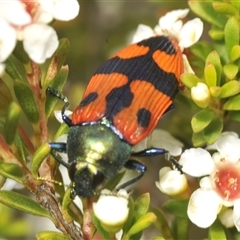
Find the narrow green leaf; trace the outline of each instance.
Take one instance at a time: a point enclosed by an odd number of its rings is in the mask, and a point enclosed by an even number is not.
[[[26,164],[26,158],[24,149],[23,145],[22,140],[19,135],[18,132],[15,136],[14,141],[15,142],[13,142],[16,147],[18,151],[18,155],[24,164],[25,162]]]
[[[124,171],[122,172],[121,172],[117,174],[112,178],[108,180],[105,186],[105,188],[110,190],[113,191],[120,182],[124,176],[125,175],[125,171]]]
[[[146,213],[149,207],[150,201],[150,194],[148,193],[146,193],[142,195],[137,198],[135,202],[134,213],[134,219],[136,219],[136,220],[140,218],[140,217]]]
[[[21,167],[15,164],[10,163],[0,162],[0,175],[4,176],[5,178],[9,178],[14,180],[22,184],[23,180],[24,182],[25,177]]]
[[[19,80],[15,80],[14,84],[14,88],[15,94],[22,109],[30,122],[35,123],[37,123],[39,120],[39,113],[38,109],[33,93],[28,85],[23,82]]]
[[[69,40],[66,38],[59,40],[59,46],[58,48],[51,59],[50,63],[47,70],[46,75],[44,79],[42,84],[44,87],[45,88],[49,85],[50,85],[54,78],[58,75],[59,71],[62,67],[69,51],[70,47]]]
[[[230,54],[230,61],[233,62],[239,59],[240,57],[240,46],[238,45],[234,45],[236,46],[233,46],[231,51]]]
[[[218,118],[214,118],[209,125],[203,130],[203,134],[205,139],[208,144],[213,144],[217,139],[221,133],[223,128],[223,124],[222,119]]]
[[[108,240],[111,239],[110,234],[108,232],[103,229],[103,227],[102,227],[100,222],[94,214],[92,214],[92,220],[94,224],[94,225],[104,240]]]
[[[130,195],[129,199],[128,204],[129,211],[128,218],[123,227],[123,235],[124,235],[128,232],[131,227],[133,223],[134,215],[134,202],[132,197]]]
[[[154,224],[164,238],[165,239],[173,240],[172,231],[171,233],[171,228],[169,227],[168,220],[167,221],[166,217],[162,211],[158,208],[154,208],[150,210],[154,211],[153,212],[157,217],[157,219],[155,223]]]
[[[213,240],[217,239],[226,240],[228,239],[225,233],[224,228],[220,222],[219,220],[216,220],[211,226],[209,229],[209,240]]]
[[[131,237],[131,236],[136,234],[142,231],[148,227],[157,220],[157,218],[155,214],[151,212],[149,212],[139,218],[132,226],[129,231],[128,230],[127,236]]]
[[[169,200],[164,203],[162,207],[164,211],[168,212],[169,213],[178,217],[184,218],[188,218],[187,213],[188,200]]]
[[[3,80],[0,77],[0,110],[6,110],[8,108],[10,104],[13,100],[12,95],[10,90]]]
[[[29,63],[30,59],[28,55],[24,49],[23,46],[23,42],[18,41],[13,52],[13,54],[21,63],[25,64]]]
[[[71,238],[63,234],[58,232],[48,231],[43,231],[36,234],[36,239],[39,240],[71,240]]]
[[[202,82],[201,81],[195,74],[191,73],[186,73],[182,74],[180,78],[184,85],[191,89],[192,87],[196,86],[198,82]]]
[[[193,131],[194,132],[196,133],[201,131],[206,127],[207,127],[213,118],[214,116],[214,112],[211,110],[206,108],[201,110],[192,117],[191,124]]]
[[[213,40],[218,41],[222,40],[224,37],[224,31],[219,29],[210,29],[208,33],[209,33],[209,35]]]
[[[41,207],[38,203],[31,199],[27,197],[15,192],[9,191],[0,190],[0,202],[8,206],[30,214],[46,217],[51,219],[50,215],[49,215],[48,211]]]
[[[232,118],[232,120],[240,122],[240,112],[238,111],[230,111],[229,115],[228,115],[231,120]]]
[[[61,69],[52,81],[51,83],[51,87],[60,91],[62,91],[63,87],[66,82],[68,75],[69,70],[67,66],[63,66]],[[49,94],[47,94],[47,97],[45,105],[45,112],[47,117],[49,117],[55,107],[56,104],[58,100],[58,98]]]
[[[211,86],[213,87],[209,87],[209,90],[212,97],[218,98],[218,97],[221,92],[221,87],[219,86]]]
[[[16,68],[16,64],[14,62],[14,57],[12,56],[10,56],[5,62],[6,67],[5,68],[6,73],[14,80],[18,79],[22,81],[24,81],[22,76],[18,69]]]
[[[201,1],[189,0],[188,3],[191,10],[196,14],[208,22],[220,28],[223,28],[227,20],[227,19],[224,15],[217,13],[214,9],[212,5],[212,2],[208,1]]]
[[[240,110],[240,95],[238,95],[233,97],[232,97],[228,99],[226,103],[223,105],[223,109],[226,110]]]
[[[12,144],[16,135],[19,122],[21,114],[21,109],[19,105],[15,102],[12,102],[9,107],[8,110],[7,116],[4,129],[4,130],[5,139],[8,145]]]
[[[215,50],[210,53],[209,54],[207,57],[205,63],[206,61],[206,67],[208,64],[212,64],[213,65],[216,72],[216,79],[216,83],[214,83],[215,79],[213,82],[213,80],[209,80],[209,82],[212,82],[212,84],[207,86],[217,86],[215,85],[219,86],[220,85],[220,81],[222,73],[222,69],[221,60],[219,55],[217,51]]]
[[[189,231],[189,219],[187,218],[182,218],[178,217],[174,219],[173,225],[174,239],[188,239]]]
[[[50,154],[51,150],[51,149],[48,143],[45,143],[39,147],[36,151],[34,155],[32,160],[32,164],[31,167],[33,176],[36,178],[38,177],[38,170],[45,158]]]
[[[237,65],[233,64],[226,64],[226,66],[225,64],[223,68],[224,72],[224,73],[228,79],[232,80],[232,79],[236,78],[236,76],[238,72],[238,70],[239,70]]]
[[[236,15],[238,13],[238,9],[232,5],[228,3],[214,2],[213,3],[213,7],[216,12],[222,13],[228,15]]]
[[[213,64],[212,63],[208,63],[205,67],[204,70],[204,74],[206,82],[206,83],[209,87],[216,86],[217,84],[217,75],[216,70]]]
[[[230,58],[232,49],[235,45],[239,45],[239,28],[237,20],[233,17],[231,17],[227,22],[224,30],[225,34],[225,43],[228,55]]]
[[[72,218],[68,212],[68,209],[70,209],[70,206],[73,201],[73,200],[71,196],[71,192],[72,188],[70,186],[65,193],[62,201],[62,211],[65,218],[67,222],[71,222],[72,220]]]
[[[233,96],[239,93],[240,91],[240,82],[239,82],[235,80],[231,80],[233,81],[230,81],[226,83],[221,87],[221,91],[218,97],[221,98],[225,98]]]

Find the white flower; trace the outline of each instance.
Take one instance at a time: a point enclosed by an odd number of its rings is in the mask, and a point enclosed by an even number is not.
[[[172,37],[178,40],[180,48],[182,49],[189,47],[198,41],[203,31],[203,25],[202,21],[198,18],[189,21],[184,24],[180,19],[185,18],[188,13],[190,9],[183,9],[179,10],[175,10],[168,13],[164,16],[160,18],[157,26],[153,30],[148,26],[141,24],[138,28],[133,38],[133,43],[138,42],[149,37],[161,35],[168,36]]]
[[[184,24],[180,19],[185,18],[188,13],[190,9],[182,9],[178,10],[175,10],[168,13],[159,19],[159,24],[153,29],[147,25],[141,24],[139,25],[132,39],[132,44],[148,38],[155,36],[163,35],[169,37],[174,38],[178,40],[178,44],[182,52],[183,52],[184,48],[187,48],[191,46],[199,40],[202,34],[203,30],[203,22],[198,18],[189,21]],[[183,54],[184,72],[193,72],[188,61],[186,56]]]
[[[199,177],[203,177],[200,181],[200,188],[193,193],[189,201],[188,210],[188,215],[191,221],[200,227],[205,228],[209,227],[214,222],[223,206],[228,207],[233,207],[232,219],[239,232],[240,230],[240,152],[239,148],[240,140],[236,134],[230,133],[222,133],[214,145],[211,146],[211,150],[215,146],[218,151],[211,156],[207,150],[199,148],[187,150],[181,155],[179,162],[183,167],[182,170],[192,176]],[[227,218],[225,218],[224,226],[232,225],[228,215],[229,225],[226,221]]]
[[[204,83],[199,82],[197,85],[191,88],[191,95],[192,99],[198,106],[202,108],[206,108],[208,106],[210,99],[210,92],[207,85]]]
[[[157,129],[155,129],[149,136],[139,143],[133,147],[133,150],[137,152],[138,151],[144,150],[144,149],[153,147],[157,148],[161,148],[166,150],[169,152],[171,156],[178,156],[181,154],[183,145],[180,141],[175,138],[168,132],[163,130]]]
[[[121,190],[115,195],[108,190],[106,189],[101,191],[100,199],[96,202],[98,203],[93,203],[93,209],[94,213],[101,223],[102,227],[107,231],[111,232],[116,233],[120,230],[127,219],[129,211],[128,204],[128,195],[126,191],[127,190]]]
[[[22,41],[24,49],[32,60],[37,63],[40,64],[44,63],[47,58],[51,57],[56,50],[59,44],[56,32],[53,28],[47,25],[49,23],[54,19],[62,20],[66,21],[76,17],[79,11],[79,3],[75,0],[38,0],[34,1],[22,0],[13,0],[9,1],[0,1],[0,25],[1,29],[0,38],[0,63],[5,61],[10,55],[15,47],[17,40]]]
[[[188,189],[188,185],[187,180],[185,175],[180,173],[177,169],[171,170],[171,168],[169,167],[165,167],[159,170],[159,182],[155,182],[160,191],[169,196],[172,196],[181,197],[182,193],[183,193]]]

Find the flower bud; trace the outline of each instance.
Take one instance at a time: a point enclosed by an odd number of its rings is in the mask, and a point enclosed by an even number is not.
[[[110,191],[106,189],[104,189],[101,193],[101,195],[99,199],[96,203],[93,204],[93,210],[95,215],[99,220],[101,224],[102,227],[107,231],[112,233],[116,233],[121,230],[124,224],[128,217],[129,210],[128,205],[128,195],[126,191],[122,189],[115,195]]]
[[[198,106],[202,108],[206,108],[208,106],[210,99],[210,93],[207,85],[204,83],[199,82],[196,86],[191,88],[191,95],[192,99]]]

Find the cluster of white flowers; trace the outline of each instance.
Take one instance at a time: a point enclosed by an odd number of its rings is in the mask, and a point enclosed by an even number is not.
[[[30,59],[39,64],[44,63],[46,59],[52,56],[59,44],[57,35],[54,29],[50,26],[48,24],[55,19],[65,21],[71,20],[77,16],[80,8],[77,0],[38,0],[34,1],[24,0],[13,0],[9,1],[0,1],[0,75],[4,69],[4,61],[10,56],[16,45],[17,41],[22,41],[24,49],[30,57]]]

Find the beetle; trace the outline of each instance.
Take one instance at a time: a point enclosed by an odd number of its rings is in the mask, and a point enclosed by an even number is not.
[[[101,66],[97,70],[90,80],[80,103],[73,112],[71,119],[64,113],[69,105],[68,99],[56,90],[48,87],[47,91],[53,95],[63,100],[65,104],[61,112],[63,121],[69,126],[69,131],[66,143],[60,142],[55,142],[49,143],[54,157],[62,164],[68,168],[70,178],[74,185],[73,190],[78,196],[87,198],[95,194],[95,190],[98,185],[102,183],[105,178],[111,178],[115,175],[123,168],[134,170],[139,173],[136,177],[119,186],[118,189],[123,188],[135,182],[144,175],[146,168],[143,164],[133,158],[137,156],[149,156],[167,153],[166,149],[154,148],[146,149],[140,152],[133,152],[132,147],[148,136],[153,131],[162,115],[172,108],[174,98],[182,84],[180,80],[180,76],[183,72],[183,62],[182,53],[178,45],[177,40],[164,36],[155,36],[130,45],[124,48],[112,56]],[[66,152],[68,156],[68,162],[64,162],[56,152]],[[169,160],[173,162],[181,172],[181,167],[177,164],[171,156]]]

